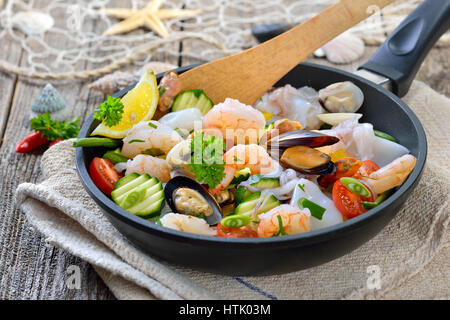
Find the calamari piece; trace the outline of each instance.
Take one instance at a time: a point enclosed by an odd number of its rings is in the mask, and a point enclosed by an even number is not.
[[[341,214],[334,205],[333,201],[324,194],[323,193],[317,184],[309,180],[301,178],[298,182],[293,195],[290,202],[291,205],[297,205],[298,207],[298,202],[301,198],[305,198],[321,206],[326,209],[323,215],[321,221],[312,215],[310,219],[311,225],[311,230],[316,230],[324,228],[338,224],[344,222]],[[303,211],[310,211],[306,207]],[[299,185],[303,186],[301,189]]]
[[[203,235],[216,236],[216,230],[210,227],[205,220],[197,217],[186,215],[174,213],[166,213],[160,220],[161,224],[165,227],[180,231]]]
[[[142,121],[133,126],[129,131],[123,141],[123,145],[121,153],[128,158],[132,158],[139,154],[148,154],[154,156],[161,156],[165,155],[177,144],[183,140],[181,136],[174,130],[168,126],[160,123],[157,121],[152,120],[150,121]]]
[[[196,108],[190,108],[182,110],[175,112],[171,112],[165,115],[158,120],[161,124],[165,124],[173,129],[178,129],[184,131],[188,134],[194,129],[196,121],[198,123],[198,127],[200,128],[203,120],[203,116],[200,110]]]
[[[221,131],[226,140],[232,140],[236,144],[253,143],[257,143],[263,133],[266,122],[263,114],[258,110],[250,106],[244,104],[235,99],[227,98],[224,102],[216,105],[205,114],[203,121],[203,128],[213,128]]]
[[[384,192],[402,184],[407,178],[414,168],[417,160],[413,155],[408,154],[396,159],[387,165],[372,173],[367,177],[362,177],[363,180],[367,181],[376,194],[380,194]]]
[[[297,89],[288,84],[283,87],[281,87],[267,93],[256,103],[255,108],[263,112],[274,114],[276,116],[300,122],[304,128],[310,130],[319,128],[322,122],[317,118],[317,114],[321,114],[325,111],[319,102],[317,93],[314,89],[307,87]]]
[[[258,228],[257,232],[259,237],[271,237],[278,234],[280,231],[280,225],[281,225],[286,235],[296,234],[311,231],[310,222],[310,216],[309,212],[303,211],[296,206],[285,204],[283,204],[272,209],[267,212],[263,213],[258,216],[259,220]]]
[[[135,172],[141,174],[146,173],[153,177],[157,178],[162,182],[166,182],[170,180],[170,170],[169,166],[165,160],[148,155],[138,155],[132,159],[128,160],[126,164],[126,170],[125,175]]]

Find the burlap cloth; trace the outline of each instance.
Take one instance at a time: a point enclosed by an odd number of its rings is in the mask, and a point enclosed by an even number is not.
[[[235,277],[215,275],[166,264],[144,254],[130,244],[109,222],[83,188],[76,173],[74,161],[74,151],[70,141],[58,143],[43,155],[41,164],[45,179],[41,184],[23,183],[17,189],[17,203],[25,213],[31,226],[45,237],[48,243],[62,248],[92,264],[106,284],[118,299],[367,299],[376,298],[399,299],[419,299],[424,298],[445,299],[450,297],[449,176],[449,139],[450,99],[435,92],[424,84],[416,81],[404,100],[415,111],[425,128],[429,144],[429,152],[427,164],[420,182],[394,220],[374,238],[350,254],[318,267],[283,275],[264,277]],[[374,265],[379,267],[381,279],[381,289],[374,289],[368,282],[371,275],[367,269]]]

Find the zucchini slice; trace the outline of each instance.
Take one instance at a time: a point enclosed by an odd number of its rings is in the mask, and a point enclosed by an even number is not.
[[[235,214],[240,214],[249,215],[253,212],[255,207],[260,201],[261,194],[260,192],[255,192],[245,198],[243,202],[242,202],[236,207]],[[261,199],[261,200],[264,205],[257,210],[256,214],[258,215],[262,213],[266,212],[280,205],[282,203],[273,195],[268,195],[265,199]]]
[[[111,196],[115,203],[129,212],[144,218],[150,218],[159,214],[165,203],[165,198],[162,184],[156,177],[151,177],[147,174],[140,175],[136,173],[133,173],[118,180],[111,194]]]
[[[171,111],[174,112],[190,108],[198,108],[204,116],[213,106],[213,102],[205,93],[202,89],[193,89],[180,92],[175,98],[172,105]]]

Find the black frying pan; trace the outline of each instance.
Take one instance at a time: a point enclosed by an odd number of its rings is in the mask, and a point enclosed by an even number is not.
[[[98,148],[76,148],[76,163],[79,175],[85,188],[116,228],[134,244],[148,254],[176,264],[210,272],[234,275],[263,275],[285,273],[319,265],[339,257],[352,251],[373,237],[394,217],[417,183],[424,167],[427,151],[426,135],[421,124],[410,108],[395,95],[381,86],[360,76],[331,68],[303,62],[292,70],[275,85],[281,86],[289,83],[295,87],[310,86],[317,90],[335,82],[351,80],[361,88],[365,96],[365,103],[359,111],[364,115],[361,121],[372,123],[375,128],[388,133],[398,139],[399,143],[407,147],[418,159],[416,167],[404,184],[397,188],[393,194],[379,206],[355,218],[334,226],[311,232],[281,237],[236,239],[212,237],[181,232],[162,227],[134,215],[120,208],[94,185],[88,174],[88,167],[93,157],[102,155],[105,150]],[[414,76],[426,54],[433,44],[449,27],[450,1],[428,0],[418,7],[393,33],[363,68],[367,74],[373,72],[376,79],[381,80],[400,96],[406,93]],[[98,123],[91,116],[84,124],[78,138],[88,137]],[[116,96],[123,96],[131,87],[118,92]],[[177,70],[180,74],[194,66],[189,66]]]

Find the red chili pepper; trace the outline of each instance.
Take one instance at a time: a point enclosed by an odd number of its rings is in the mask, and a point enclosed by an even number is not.
[[[56,139],[52,141],[51,141],[49,146],[51,147],[61,141],[63,141],[63,139],[59,138]]]
[[[26,153],[36,149],[48,143],[48,139],[47,137],[43,137],[41,132],[33,132],[26,137],[18,143],[15,149],[15,152],[20,153]]]

